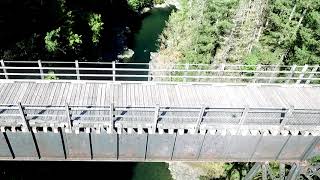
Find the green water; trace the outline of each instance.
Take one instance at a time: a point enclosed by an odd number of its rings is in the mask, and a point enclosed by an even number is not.
[[[133,50],[135,53],[133,57],[132,62],[139,62],[146,63],[150,61],[150,52],[154,52],[157,51],[158,47],[158,38],[162,31],[165,26],[166,21],[168,20],[169,16],[173,9],[173,8],[168,7],[166,8],[155,8],[150,11],[147,16],[143,19],[141,27],[139,31],[134,35]]]
[[[166,163],[157,163],[153,162],[155,163],[137,163],[134,168],[132,180],[172,180],[170,173],[170,172],[168,169],[168,164]]]
[[[135,53],[133,57],[131,62],[137,62],[146,63],[150,61],[150,52],[155,52],[158,48],[158,38],[162,31],[165,26],[166,21],[168,20],[169,16],[173,9],[174,8],[153,8],[149,13],[142,21],[141,29],[134,35],[134,39],[133,50]],[[170,173],[168,169],[168,163],[136,163],[133,169],[133,173],[132,180],[172,180]]]

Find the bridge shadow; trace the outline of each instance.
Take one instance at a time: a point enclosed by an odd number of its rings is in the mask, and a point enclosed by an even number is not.
[[[0,111],[0,115],[1,114],[7,111],[7,109],[3,109]],[[8,105],[10,106],[6,106],[9,107],[13,107],[13,105]]]
[[[38,113],[37,114],[41,115],[45,113],[45,112],[49,110],[44,109],[46,110],[42,110]],[[30,119],[32,120],[36,119],[40,116],[34,116]],[[48,108],[53,107],[49,105],[44,108]]]
[[[50,180],[67,179],[67,177],[71,179],[112,179],[131,180],[133,175],[134,168],[137,163],[101,162],[75,162],[67,161],[55,162],[46,161],[48,162],[38,161],[0,161],[0,179],[6,180],[9,179],[19,179],[24,180],[30,179],[37,180],[41,180],[45,179]]]
[[[119,114],[122,116],[123,116],[129,112],[127,111],[123,111]],[[115,122],[119,121],[124,118],[122,117],[117,117],[115,120]],[[128,107],[124,107],[127,109],[131,108],[131,106],[126,106]]]
[[[80,120],[82,114],[83,115],[84,115],[88,113],[88,110],[85,110],[81,111],[81,113],[73,120]],[[86,106],[86,108],[92,108],[92,106]]]
[[[161,111],[163,112],[159,115],[161,116],[165,116],[167,113],[167,111]],[[158,122],[161,121],[162,121],[162,119],[164,118],[160,117],[158,118]],[[165,109],[170,109],[170,107],[165,107]]]

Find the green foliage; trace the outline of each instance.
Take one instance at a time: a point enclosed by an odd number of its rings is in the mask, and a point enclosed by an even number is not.
[[[207,173],[205,174],[207,175],[200,177],[200,180],[209,180],[215,178],[219,178],[224,177],[225,171],[225,164],[223,163],[219,163],[209,162],[207,163],[189,163],[194,167],[199,168]]]
[[[156,4],[161,4],[165,3],[165,0],[153,0],[153,3]]]
[[[50,71],[49,70],[48,75],[45,76],[45,80],[57,80],[60,78],[56,77],[56,76],[54,72],[55,71]]]
[[[260,48],[258,49],[254,49],[252,53],[245,57],[244,62],[245,65],[255,65],[259,64],[266,65],[275,64],[279,64],[279,58],[280,52],[272,52],[269,50],[264,49]]]
[[[68,37],[69,45],[72,49],[75,49],[78,45],[82,44],[82,42],[81,37],[83,36],[73,33],[74,32],[70,32]]]
[[[73,32],[74,18],[73,12],[71,11],[67,11],[64,0],[60,0],[61,12],[64,13],[64,17],[66,18],[63,25],[62,25],[58,28],[47,33],[47,35],[45,38],[46,49],[50,52],[57,52],[57,50],[59,50],[65,54],[66,54],[66,51],[71,50],[75,52],[76,52],[80,49],[79,48],[82,43],[82,35]]]
[[[143,8],[152,6],[153,2],[153,0],[128,0],[128,4],[130,8],[136,11],[143,9]]]
[[[238,0],[229,0],[225,1],[217,0],[206,0],[208,1],[199,0],[189,1],[185,0],[181,0],[181,10],[172,13],[167,24],[165,29],[160,37],[160,57],[163,62],[167,59],[174,62],[189,63],[202,63],[209,64],[212,60],[212,56],[215,52],[214,51],[221,44],[223,36],[233,27],[232,19],[232,15],[238,3]]]
[[[320,15],[319,11],[320,7],[320,1],[300,0],[296,1],[276,0],[271,0],[269,3],[268,18],[267,16],[268,25],[264,31],[263,35],[261,38],[260,43],[263,49],[267,49],[272,52],[276,52],[279,56],[278,58],[286,64],[296,64],[300,65],[309,64],[320,64]]]
[[[316,156],[315,156],[310,159],[309,162],[311,165],[315,165],[320,163],[320,155]]]
[[[60,36],[60,32],[61,28],[60,27],[56,29],[46,33],[46,35],[44,39],[45,41],[45,45],[46,49],[50,52],[55,52],[58,48],[59,42],[58,44],[58,39]]]
[[[100,14],[93,13],[89,15],[89,25],[93,34],[92,37],[92,41],[95,45],[98,44],[101,34],[102,29],[103,31],[103,24],[104,24],[101,19],[101,14]]]

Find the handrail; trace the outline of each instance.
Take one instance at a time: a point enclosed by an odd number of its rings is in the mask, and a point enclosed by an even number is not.
[[[130,127],[157,128],[157,124],[161,124],[161,127],[169,127],[173,128],[182,126],[188,129],[193,128],[197,130],[208,128],[212,125],[222,125],[223,127],[232,126],[239,126],[260,129],[273,127],[280,131],[284,129],[291,130],[308,130],[312,131],[320,127],[320,122],[311,118],[318,119],[320,116],[320,109],[294,109],[293,106],[280,108],[256,107],[239,107],[235,108],[221,107],[217,108],[208,106],[204,107],[171,107],[155,105],[156,106],[130,106],[126,107],[114,105],[56,105],[52,106],[44,105],[33,105],[29,104],[23,105],[19,102],[17,105],[11,104],[0,104],[0,127],[23,126],[22,120],[26,121],[33,127],[47,127],[48,125],[59,126],[63,125],[72,127],[64,127],[70,129],[83,127],[92,128],[103,126],[107,126],[107,128],[115,128],[117,124],[121,124],[122,128]],[[303,114],[306,118],[301,118],[295,114]],[[261,113],[267,113],[262,119]],[[67,113],[70,117],[65,117]],[[114,118],[110,119],[111,114]],[[154,121],[155,115],[157,119]],[[21,114],[21,110],[24,112]]]
[[[72,61],[68,62],[46,61],[5,61],[1,60],[0,75],[0,79],[46,79],[81,80],[130,81],[181,82],[208,82],[213,83],[217,82],[222,83],[258,83],[309,84],[320,84],[320,70],[319,65],[315,65],[311,66],[307,65],[302,66],[256,65],[222,64],[176,64],[167,69],[163,67],[157,68],[151,63],[130,63],[108,62],[84,62]],[[13,64],[28,64],[31,66],[21,66],[17,67]],[[97,67],[91,67],[91,65],[97,65]]]

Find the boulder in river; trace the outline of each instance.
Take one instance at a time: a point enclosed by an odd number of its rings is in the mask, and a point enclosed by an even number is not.
[[[131,49],[127,48],[127,50],[126,48],[122,54],[117,55],[117,58],[125,62],[129,62],[133,56],[134,55],[134,51]]]

